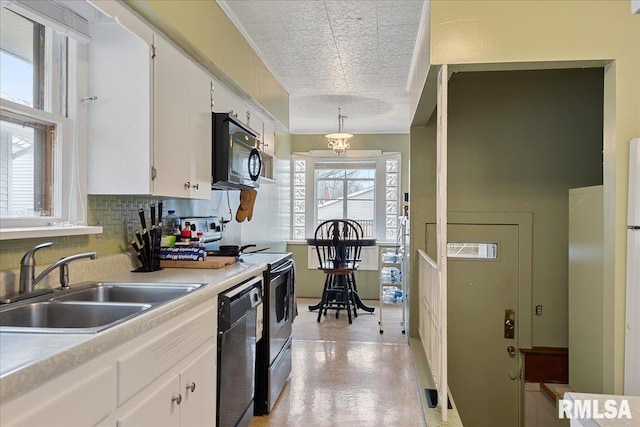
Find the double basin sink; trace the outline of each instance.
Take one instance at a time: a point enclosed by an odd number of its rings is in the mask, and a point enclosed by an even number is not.
[[[41,333],[95,333],[121,323],[158,306],[185,295],[204,286],[203,284],[178,284],[174,283],[156,284],[132,283],[94,283],[84,286],[63,291],[0,307],[0,332]]]

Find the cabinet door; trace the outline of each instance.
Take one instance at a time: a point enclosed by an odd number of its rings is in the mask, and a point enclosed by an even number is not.
[[[154,164],[156,171],[156,176],[154,180],[154,194],[170,197],[189,197],[189,189],[185,184],[190,180],[191,147],[190,140],[190,120],[189,116],[190,94],[189,72],[190,60],[181,52],[162,37],[157,36],[155,40],[156,54],[154,62]]]
[[[212,81],[208,73],[207,73],[194,63],[189,62],[190,100],[190,135],[189,142],[191,146],[190,153],[191,157],[190,168],[190,197],[200,199],[210,199],[211,195],[212,167],[212,125],[211,102],[211,89]]]
[[[272,156],[276,155],[275,154],[275,133],[273,128],[267,119],[264,122],[263,128],[262,141],[262,145],[261,149],[266,153]]]
[[[227,113],[234,108],[234,100],[235,96],[229,89],[219,82],[214,81],[214,85],[212,94],[213,96],[213,112],[220,113]]]
[[[168,427],[178,427],[180,424],[180,408],[183,403],[182,399],[179,404],[176,399],[179,395],[180,391],[180,384],[179,377],[175,375],[162,384],[159,388],[129,412],[120,418],[117,423],[117,427],[137,427],[141,426]]]
[[[215,338],[204,345],[204,349],[201,355],[183,369],[180,376],[181,380],[181,393],[183,397],[183,401],[181,405],[181,427],[210,426],[214,426],[216,421],[216,347]]]
[[[151,47],[147,42],[116,22],[106,22],[90,26],[92,40],[89,46],[89,97],[97,97],[85,105],[88,115],[88,193],[93,194],[150,194],[152,190],[151,181],[152,149],[152,78]]]

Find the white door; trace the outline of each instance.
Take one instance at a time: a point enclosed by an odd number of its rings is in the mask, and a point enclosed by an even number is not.
[[[182,370],[180,375],[181,385],[181,392],[184,398],[181,407],[181,427],[215,426],[216,422],[216,350],[215,339],[213,343],[206,345],[206,350],[194,361]]]
[[[138,427],[143,426],[166,427],[178,427],[180,424],[180,410],[178,394],[180,389],[179,377],[176,375],[166,382],[142,402],[134,407],[129,413],[119,419],[117,423],[117,427]]]
[[[627,269],[626,292],[626,317],[625,340],[625,374],[624,391],[625,395],[629,395],[640,396],[640,266],[639,262],[640,258],[640,229],[630,230],[627,233]]]
[[[185,185],[189,180],[191,161],[190,123],[189,110],[190,99],[189,86],[189,61],[181,52],[162,37],[155,37],[156,54],[154,60],[154,164],[156,171],[156,176],[154,180],[154,194],[170,197],[189,197],[189,190]]]
[[[212,166],[212,126],[211,93],[212,79],[207,73],[194,63],[189,63],[190,89],[190,142],[190,154],[191,158],[190,171],[190,197],[200,199],[211,199]]]
[[[465,427],[483,427],[487,426],[508,427],[519,425],[519,374],[517,297],[518,293],[518,225],[507,225],[449,224],[447,229],[448,239],[448,305],[448,384]],[[427,248],[430,257],[435,255],[435,239],[429,238]],[[428,225],[428,236],[435,236],[435,225]],[[512,329],[513,338],[505,338]]]

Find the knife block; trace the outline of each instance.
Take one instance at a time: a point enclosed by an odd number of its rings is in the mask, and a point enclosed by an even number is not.
[[[132,270],[132,272],[149,272],[161,270],[160,261],[161,234],[161,228],[153,228],[150,234],[149,247],[144,247],[144,256],[137,257],[142,265],[136,269]]]

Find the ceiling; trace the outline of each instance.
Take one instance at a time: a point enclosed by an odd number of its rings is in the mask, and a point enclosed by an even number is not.
[[[290,95],[290,132],[298,134],[320,134],[336,132],[338,128],[338,107],[346,117],[343,130],[352,133],[408,133],[411,120],[409,113],[408,81],[425,2],[421,0],[395,1],[361,0],[217,0],[219,4],[276,78]]]

